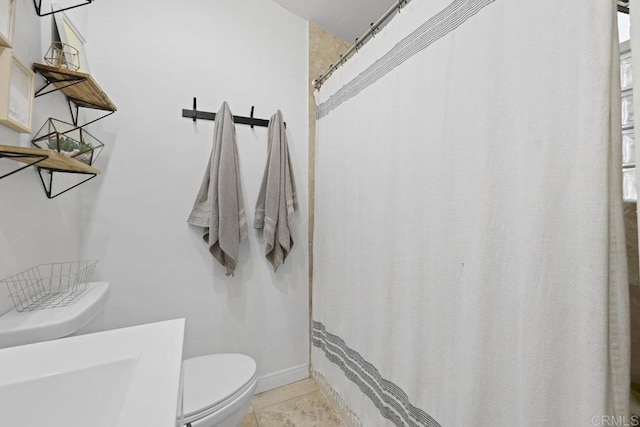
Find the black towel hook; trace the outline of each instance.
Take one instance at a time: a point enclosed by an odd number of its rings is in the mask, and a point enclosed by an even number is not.
[[[193,122],[195,123],[197,119],[197,100],[195,96],[193,99]]]
[[[254,107],[252,104],[250,115],[250,117],[252,124],[250,126],[253,130],[254,126],[253,122],[254,114]]]

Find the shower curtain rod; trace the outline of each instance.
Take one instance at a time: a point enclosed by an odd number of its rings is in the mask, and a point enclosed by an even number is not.
[[[399,12],[410,0],[400,0],[389,8],[379,20],[370,24],[370,28],[363,35],[358,38],[356,38],[354,44],[344,53],[340,56],[338,62],[330,65],[328,71],[320,75],[317,79],[313,80],[312,85],[319,90],[323,84],[339,66],[343,65],[346,61],[353,53],[358,51],[361,46],[367,41],[369,37],[375,37],[375,35],[379,30],[381,25],[393,14],[397,11]],[[617,8],[618,11],[624,13],[629,14],[629,0],[616,0]]]
[[[375,37],[375,34],[380,30],[380,26],[393,14],[397,11],[399,14],[400,10],[411,0],[399,0],[384,13],[382,17],[375,22],[370,24],[370,28],[363,35],[358,38],[356,38],[354,43],[345,53],[341,55],[338,62],[330,65],[328,71],[321,75],[311,83],[315,88],[319,90],[328,77],[354,53],[358,51],[361,46],[371,37]]]

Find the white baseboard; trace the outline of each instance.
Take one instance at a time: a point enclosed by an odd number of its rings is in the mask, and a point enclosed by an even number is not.
[[[256,394],[299,381],[310,377],[309,366],[308,364],[303,364],[298,366],[286,369],[259,377],[257,381]]]

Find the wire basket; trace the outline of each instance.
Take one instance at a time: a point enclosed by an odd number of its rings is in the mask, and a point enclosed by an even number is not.
[[[8,286],[10,296],[15,308],[18,312],[52,308],[66,306],[74,302],[86,290],[95,270],[98,260],[78,261],[47,264],[42,264],[7,278],[0,281]]]

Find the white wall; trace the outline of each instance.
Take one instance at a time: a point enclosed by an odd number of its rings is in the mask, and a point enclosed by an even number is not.
[[[94,186],[82,188],[82,252],[86,257],[101,259],[96,278],[111,282],[112,293],[101,322],[94,322],[88,330],[119,327],[179,317],[187,318],[185,357],[214,352],[243,352],[257,359],[261,389],[306,377],[308,360],[307,165],[307,23],[272,2],[260,0],[135,1],[113,0],[91,4],[87,28],[87,54],[92,74],[116,104],[119,112],[91,126],[90,131],[105,142],[106,148],[98,165],[104,172]],[[284,114],[301,209],[294,228],[295,247],[284,265],[274,274],[264,257],[264,244],[253,228],[240,248],[240,261],[234,277],[226,277],[223,268],[210,256],[199,231],[186,222],[201,183],[212,146],[214,122],[200,121],[194,125],[192,121],[181,117],[181,108],[190,108],[193,95],[198,97],[198,109],[216,112],[225,99],[234,114],[248,116],[252,105],[256,105],[255,117],[268,118],[279,108]],[[236,125],[245,203],[250,224],[266,160],[267,129]]]
[[[41,263],[77,260],[80,255],[80,235],[81,231],[78,192],[72,191],[52,200],[47,199],[35,169],[30,168],[0,180],[0,278],[4,278]],[[43,57],[51,42],[51,18],[38,17],[31,2],[17,0],[13,42],[14,52],[26,63],[43,62]],[[50,116],[70,122],[67,104],[58,92],[34,99],[33,122],[33,133],[37,131]],[[18,133],[0,124],[0,145],[30,146],[31,135]],[[0,315],[13,308],[5,286],[0,286]],[[0,159],[0,176],[16,169],[21,164],[7,159]],[[86,21],[81,10],[72,15],[82,27]],[[40,76],[36,76],[36,89],[41,87],[44,82]],[[0,74],[0,80],[7,77]],[[53,182],[60,182],[56,176]]]

